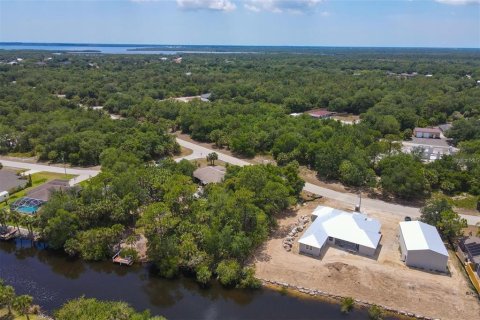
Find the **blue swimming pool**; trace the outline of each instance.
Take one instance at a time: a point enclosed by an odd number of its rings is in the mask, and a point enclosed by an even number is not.
[[[35,214],[38,209],[38,207],[34,206],[19,206],[21,207],[17,207],[16,210],[18,212],[26,214]]]
[[[39,207],[45,203],[45,201],[37,199],[26,197],[21,197],[23,198],[18,199],[10,205],[10,210],[25,214],[33,215],[34,214],[38,211]]]

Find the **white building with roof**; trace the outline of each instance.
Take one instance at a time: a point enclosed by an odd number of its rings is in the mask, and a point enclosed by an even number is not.
[[[428,270],[432,270],[446,272],[449,256],[444,244],[436,228],[420,221],[407,221],[403,222],[400,222],[400,230],[399,239],[402,257],[402,259],[408,267],[409,266]]]
[[[323,206],[318,206],[312,214],[316,218],[311,225],[299,240],[299,252],[315,256],[320,256],[322,249],[329,245],[334,245],[353,252],[368,256],[374,256],[382,235],[380,232],[381,225],[379,221],[368,217],[364,214],[360,213],[350,213],[340,210]]]

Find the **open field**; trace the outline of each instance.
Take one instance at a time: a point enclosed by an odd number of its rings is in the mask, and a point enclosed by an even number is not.
[[[332,117],[333,119],[341,121],[345,123],[358,123],[360,120],[360,116],[351,114],[338,114]]]
[[[353,208],[345,207],[333,200],[322,199],[311,202],[297,210],[293,211],[278,219],[279,224],[278,229],[254,257],[257,276],[264,279],[279,281],[294,285],[320,290],[344,296],[351,296],[358,299],[422,315],[444,319],[476,319],[480,313],[480,304],[477,297],[470,294],[473,292],[454,253],[450,252],[449,268],[450,272],[448,275],[407,268],[400,259],[400,253],[398,241],[398,223],[401,218],[391,215],[383,215],[377,212],[366,212],[371,216],[380,220],[382,224],[382,238],[376,259],[355,255],[333,247],[328,248],[321,260],[298,253],[298,243],[295,244],[291,252],[284,251],[281,241],[291,229],[300,215],[309,215],[317,205],[322,204],[347,210]]]

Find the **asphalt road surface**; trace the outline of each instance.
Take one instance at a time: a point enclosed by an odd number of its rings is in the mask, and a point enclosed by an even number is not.
[[[381,200],[366,198],[362,198],[362,207],[365,211],[372,210],[397,215],[402,219],[407,216],[417,219],[420,215],[420,208],[385,202]],[[191,142],[176,138],[177,141],[180,145],[193,151],[190,155],[184,157],[176,158],[177,162],[183,159],[192,160],[206,157],[210,153],[215,151],[218,155],[218,159],[227,163],[240,166],[251,165],[249,162],[196,144]],[[309,183],[305,183],[304,190],[315,194],[351,205],[352,209],[358,202],[358,194],[340,192],[336,191]],[[0,159],[0,162],[5,166],[29,170],[59,173],[65,173],[64,167],[55,166],[17,161],[5,160]],[[67,173],[78,176],[70,180],[70,185],[74,185],[86,180],[97,175],[101,171],[93,169],[71,168],[67,168]],[[475,225],[480,222],[480,216],[460,215],[466,219],[469,225]]]
[[[20,161],[16,161],[6,160],[0,159],[0,162],[4,165],[2,166],[31,170],[37,172],[48,172],[64,174],[66,169],[63,167],[34,163],[29,163]],[[66,170],[67,174],[77,175],[68,182],[72,186],[88,179],[97,175],[101,170],[88,169],[78,168],[71,168],[67,167]]]
[[[362,198],[361,207],[367,212],[371,210],[390,214],[397,215],[402,219],[407,216],[414,218],[420,218],[420,209],[416,207],[408,206],[386,202],[381,200],[366,198]],[[187,156],[175,159],[177,162],[183,159],[192,160],[206,157],[209,153],[214,152],[218,154],[218,159],[227,163],[240,166],[251,165],[251,163],[235,157],[222,153],[217,150],[207,148],[188,141],[177,138],[177,142],[183,147],[190,149],[194,152]],[[304,190],[324,197],[333,199],[337,201],[343,202],[352,206],[352,209],[358,202],[358,194],[340,192],[309,183],[305,183]],[[460,215],[466,219],[469,225],[474,225],[480,222],[480,216]]]

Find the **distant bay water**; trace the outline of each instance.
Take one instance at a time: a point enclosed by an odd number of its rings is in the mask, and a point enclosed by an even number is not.
[[[252,47],[209,46],[185,46],[155,45],[131,45],[95,44],[73,44],[27,43],[10,43],[0,42],[0,50],[19,50],[46,51],[62,53],[65,52],[73,53],[96,54],[153,54],[172,55],[184,53],[222,54],[232,54],[255,53],[260,51],[252,51]]]
[[[254,46],[232,45],[163,45],[141,44],[110,44],[66,43],[35,43],[13,42],[0,42],[0,50],[24,50],[58,52],[59,53],[65,52],[91,54],[158,54],[165,55],[188,54],[194,53],[199,54],[241,54],[264,53],[304,53],[324,55],[330,55],[354,53],[358,53],[369,54],[373,53],[382,54],[402,54],[406,53],[415,54],[424,53],[444,54],[448,55],[455,54],[463,54],[467,53],[476,55],[480,54],[480,48],[431,48],[369,47],[341,47],[319,46]]]

